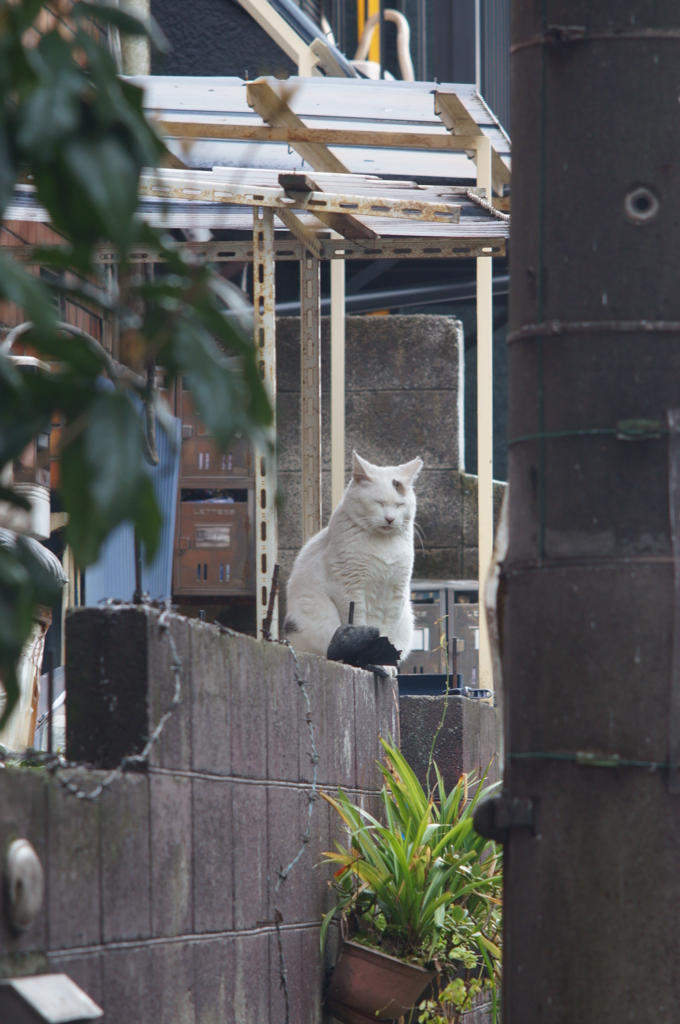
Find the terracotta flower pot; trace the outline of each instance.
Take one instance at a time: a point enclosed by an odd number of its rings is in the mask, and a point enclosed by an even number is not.
[[[411,1009],[434,976],[432,972],[350,941],[345,941],[340,947],[326,998],[326,1006],[333,1016],[343,1024],[365,1024],[378,1021],[393,1021],[407,1013]]]

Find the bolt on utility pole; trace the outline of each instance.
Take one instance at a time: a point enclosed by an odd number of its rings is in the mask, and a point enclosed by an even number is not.
[[[678,65],[680,60],[680,5],[638,4],[609,0],[587,4],[570,0],[514,0],[512,54],[512,249],[509,336],[509,547],[501,582],[506,761],[500,823],[506,839],[503,1024],[646,1021],[673,1022],[679,1018],[680,799],[667,764],[678,752],[679,606],[672,536],[677,540],[678,498],[668,479],[680,481],[673,439],[680,403],[680,195],[673,172],[680,166]]]

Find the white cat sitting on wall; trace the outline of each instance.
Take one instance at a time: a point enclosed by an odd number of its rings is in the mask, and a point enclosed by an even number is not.
[[[306,544],[297,557],[287,587],[287,614],[284,626],[285,635],[296,651],[326,656],[332,639],[339,627],[347,625],[350,619],[350,604],[354,605],[353,625],[374,627],[373,636],[387,637],[405,659],[412,648],[413,616],[409,593],[414,556],[413,538],[416,501],[413,486],[423,466],[420,458],[396,467],[376,467],[354,453],[352,479],[326,527]]]

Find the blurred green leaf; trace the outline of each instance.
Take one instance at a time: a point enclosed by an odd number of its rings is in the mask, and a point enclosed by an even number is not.
[[[66,535],[79,565],[85,566],[96,561],[101,544],[110,531],[125,519],[132,519],[146,548],[148,560],[152,559],[156,551],[161,522],[154,498],[150,480],[143,467],[141,421],[127,396],[116,391],[98,395],[84,416],[79,433],[64,449],[62,455],[62,491],[64,503],[70,514]]]

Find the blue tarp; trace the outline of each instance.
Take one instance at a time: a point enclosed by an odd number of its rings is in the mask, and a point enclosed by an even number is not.
[[[151,478],[157,503],[163,519],[157,555],[151,565],[143,564],[142,589],[148,593],[151,599],[170,597],[172,586],[172,565],[176,517],[178,481],[181,451],[181,420],[173,417],[173,430],[170,438],[161,425],[157,423],[157,444],[159,466],[145,466]],[[85,604],[92,607],[107,598],[131,601],[135,589],[134,532],[131,521],[126,521],[112,532],[102,547],[99,561],[85,570]]]

